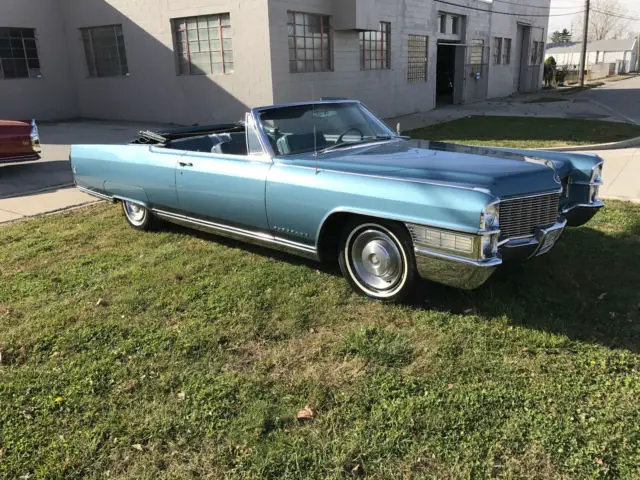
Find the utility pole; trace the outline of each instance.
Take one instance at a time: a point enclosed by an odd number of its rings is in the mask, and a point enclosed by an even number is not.
[[[640,73],[640,34],[638,35],[637,44],[637,63],[636,72],[639,73]]]
[[[588,32],[589,18],[590,0],[585,0],[584,24],[583,29],[583,35],[582,52],[580,62],[580,73],[579,71],[580,86],[583,87],[585,78],[585,71],[587,67],[587,44]]]

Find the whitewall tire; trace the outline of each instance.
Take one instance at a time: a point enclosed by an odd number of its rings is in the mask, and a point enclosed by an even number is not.
[[[412,243],[408,234],[402,226],[394,223],[375,220],[365,221],[358,221],[354,220],[345,227],[340,244],[339,257],[339,264],[343,274],[354,290],[371,298],[389,302],[396,302],[402,300],[414,287],[417,276]]]

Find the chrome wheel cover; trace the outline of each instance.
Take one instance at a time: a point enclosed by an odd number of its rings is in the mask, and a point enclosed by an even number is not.
[[[147,211],[145,207],[129,202],[123,201],[123,205],[125,213],[129,221],[133,224],[137,226],[141,226],[144,222],[146,218]]]
[[[377,225],[362,225],[355,229],[348,238],[346,255],[347,265],[352,277],[363,291],[373,296],[380,297],[390,297],[399,291],[405,283],[407,271],[406,257],[397,239],[391,232]]]

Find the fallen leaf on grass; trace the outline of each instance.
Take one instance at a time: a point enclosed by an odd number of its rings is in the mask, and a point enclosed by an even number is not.
[[[186,396],[185,392],[179,392],[177,395],[178,399],[180,400],[184,400]]]
[[[96,306],[107,306],[107,301],[103,298],[99,298],[96,303]]]
[[[134,444],[133,443],[132,448],[137,450],[139,451],[143,451],[144,449],[142,445],[140,444]]]
[[[603,465],[603,463],[604,463],[602,459],[598,457],[597,456],[595,460],[599,465]]]
[[[314,413],[310,407],[309,406],[305,406],[304,408],[297,413],[297,419],[302,420],[312,420],[314,417]]]
[[[365,474],[364,469],[360,463],[357,463],[351,470],[352,475],[357,476],[361,476]]]

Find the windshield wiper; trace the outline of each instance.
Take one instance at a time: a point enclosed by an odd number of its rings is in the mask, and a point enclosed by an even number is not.
[[[386,135],[378,135],[376,136],[367,137],[355,142],[341,142],[327,147],[323,149],[318,151],[319,154],[326,153],[343,147],[347,147],[361,145],[382,140],[389,140],[397,137]]]

